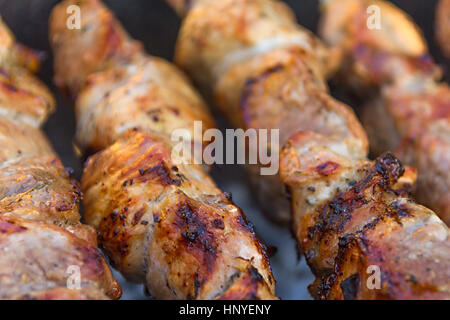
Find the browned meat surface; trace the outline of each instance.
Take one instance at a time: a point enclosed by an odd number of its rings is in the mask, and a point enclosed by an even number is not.
[[[273,298],[271,290],[274,283],[264,250],[258,242],[240,210],[215,185],[201,167],[171,163],[169,144],[154,137],[132,131],[107,149],[90,158],[87,164],[82,186],[85,191],[86,220],[100,232],[100,240],[110,255],[115,266],[132,280],[146,282],[150,291],[155,297],[170,299],[210,299],[223,297],[248,299]],[[235,296],[236,285],[246,291],[245,295]],[[249,282],[244,280],[249,272],[252,276]]]
[[[442,50],[444,54],[448,57],[450,57],[450,0],[440,0],[436,8],[435,27],[436,39]]]
[[[39,128],[54,107],[54,101],[47,89],[32,73],[38,68],[39,61],[34,52],[16,43],[9,29],[0,20],[0,113],[0,141],[2,147],[0,153],[0,299],[104,299],[120,297],[121,291],[97,247],[97,243],[94,228],[80,224],[79,204],[81,195],[77,182],[71,178],[55,154]],[[68,288],[69,269],[77,266],[80,271],[80,289]]]
[[[432,211],[415,203],[409,197],[408,192],[416,178],[416,170],[410,167],[404,168],[390,152],[372,162],[366,158],[368,143],[362,127],[349,107],[335,100],[328,94],[325,79],[335,66],[340,54],[335,50],[329,50],[316,38],[296,23],[290,10],[281,2],[269,0],[208,0],[186,1],[168,0],[180,14],[185,15],[177,42],[176,61],[189,74],[208,96],[214,96],[217,105],[236,127],[278,129],[283,147],[280,157],[280,177],[257,177],[259,190],[273,205],[264,204],[276,220],[285,221],[289,218],[281,190],[284,182],[290,194],[292,227],[301,250],[317,279],[310,287],[311,294],[317,299],[407,299],[450,298],[450,253],[448,249],[449,229]],[[370,275],[366,268],[372,265],[379,266],[381,274],[381,287],[372,290],[366,285]]]
[[[288,185],[292,195],[293,215],[293,228],[306,259],[316,277],[315,282],[308,287],[314,298],[321,299],[450,299],[450,263],[449,232],[447,226],[431,211],[411,200],[407,192],[415,178],[415,172],[403,167],[392,154],[384,154],[373,162],[365,160],[353,161],[346,153],[335,152],[338,141],[332,141],[324,136],[309,132],[294,135],[283,150],[281,157],[281,176]],[[380,285],[378,289],[369,286],[371,273],[368,266],[377,266],[380,271]]]
[[[240,209],[233,204],[227,195],[217,188],[205,170],[199,165],[174,161],[170,136],[173,130],[180,128],[188,129],[192,136],[194,132],[193,121],[202,121],[204,130],[215,125],[203,101],[180,71],[166,61],[148,55],[141,50],[141,45],[129,38],[113,15],[99,0],[67,0],[54,7],[50,21],[50,40],[55,53],[56,83],[76,96],[77,142],[83,150],[102,150],[87,160],[82,180],[86,221],[98,231],[99,241],[111,259],[113,265],[132,281],[145,283],[151,294],[157,299],[277,299],[274,292],[275,284],[264,247],[257,238]],[[81,31],[67,29],[65,7],[75,3],[81,7],[81,14],[90,17],[83,20]],[[72,62],[77,65],[76,73],[66,73]],[[202,141],[194,141],[194,145],[201,147]]]
[[[323,37],[331,45],[343,51],[344,58],[339,79],[357,94],[362,94],[361,99],[365,105],[362,118],[368,131],[373,153],[377,156],[386,150],[395,150],[396,155],[405,163],[417,167],[419,173],[415,196],[419,202],[433,209],[446,223],[450,224],[450,91],[449,85],[439,82],[440,71],[430,57],[425,43],[420,32],[408,16],[395,6],[386,1],[347,0],[343,1],[329,1],[324,4],[321,31]],[[366,10],[369,5],[377,5],[381,11],[380,30],[371,30],[366,26],[367,18]]]

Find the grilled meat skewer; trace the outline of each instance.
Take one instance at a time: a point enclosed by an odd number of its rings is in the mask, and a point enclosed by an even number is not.
[[[77,182],[71,178],[54,152],[40,128],[56,105],[48,89],[32,74],[39,68],[38,54],[16,42],[9,28],[0,19],[0,108],[2,115],[0,122],[0,211],[0,299],[98,299],[119,298],[122,291],[97,248],[96,234],[93,228],[80,223],[79,205],[81,194]],[[79,271],[79,278],[73,272]],[[75,277],[71,283],[71,274]]]
[[[378,155],[387,150],[395,150],[395,154],[406,164],[414,166],[418,169],[418,180],[415,196],[419,202],[425,204],[436,212],[445,223],[450,224],[450,89],[447,84],[439,82],[440,71],[429,55],[425,42],[416,26],[400,9],[385,1],[345,0],[324,2],[321,27],[323,38],[331,45],[344,51],[344,60],[342,64],[342,82],[356,94],[363,93],[364,107],[362,113],[363,122],[368,131],[373,153]],[[366,9],[371,4],[380,7],[380,30],[371,30],[366,25]]]
[[[86,221],[97,229],[100,241],[115,267],[131,280],[144,283],[155,298],[164,299],[277,299],[274,293],[275,283],[263,245],[259,242],[241,210],[233,204],[228,195],[219,190],[202,166],[174,160],[171,134],[175,129],[184,128],[193,133],[193,121],[202,121],[204,131],[214,126],[214,122],[201,98],[193,89],[183,74],[166,61],[146,55],[140,44],[128,36],[114,16],[99,0],[67,1],[60,2],[53,10],[50,21],[50,39],[55,55],[56,84],[77,97],[75,110],[78,121],[76,139],[82,150],[99,151],[87,161],[82,180]],[[68,30],[65,25],[67,7],[73,4],[81,6],[82,30]],[[202,141],[193,141],[194,145],[201,147]]]
[[[389,152],[372,161],[366,159],[368,144],[362,127],[349,107],[335,100],[328,94],[325,80],[333,69],[339,56],[335,50],[329,50],[311,34],[296,24],[293,14],[283,2],[268,0],[199,0],[195,1],[167,0],[184,17],[177,44],[175,60],[216,103],[234,125],[245,128],[280,129],[281,142],[284,146],[280,155],[280,181],[285,183],[291,196],[292,218],[292,229],[316,279],[309,289],[315,299],[409,299],[450,298],[450,270],[449,231],[446,225],[430,210],[415,203],[407,194],[417,176],[413,168],[405,167]],[[380,271],[379,286],[372,287],[370,272],[374,266]],[[261,188],[270,189],[266,183],[260,182]]]

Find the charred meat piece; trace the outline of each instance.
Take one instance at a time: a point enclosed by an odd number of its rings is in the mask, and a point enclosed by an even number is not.
[[[200,166],[177,164],[171,163],[170,144],[160,139],[137,132],[130,132],[108,148],[89,159],[82,182],[82,187],[85,193],[86,221],[100,232],[100,240],[116,267],[130,279],[139,282],[146,282],[149,290],[155,297],[167,299],[213,299],[225,297],[236,299],[255,299],[273,298],[272,288],[274,283],[263,248],[256,238],[240,210],[216,187],[211,179]],[[246,293],[236,297],[236,285]],[[255,275],[244,281],[248,273]]]
[[[391,153],[384,154],[372,162],[367,160],[354,161],[346,155],[335,151],[338,141],[331,141],[325,136],[309,133],[300,133],[293,136],[283,150],[281,156],[281,176],[288,186],[292,197],[293,213],[293,230],[304,255],[317,280],[308,288],[315,299],[448,299],[450,295],[450,255],[448,227],[430,210],[417,204],[409,197],[408,192],[415,177],[415,171],[402,166]]]

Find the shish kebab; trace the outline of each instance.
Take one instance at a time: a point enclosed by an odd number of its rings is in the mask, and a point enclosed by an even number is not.
[[[99,0],[66,0],[54,7],[50,20],[50,40],[55,58],[55,83],[77,98],[75,108],[77,120],[76,140],[82,150],[97,151],[86,163],[81,185],[84,195],[85,221],[97,229],[100,243],[111,259],[112,264],[129,280],[145,283],[149,292],[157,299],[277,299],[274,292],[275,284],[264,247],[257,238],[240,209],[233,204],[229,196],[219,190],[202,166],[183,162],[175,164],[171,156],[172,143],[170,136],[175,128],[192,128],[195,121],[202,121],[204,130],[215,125],[201,97],[195,92],[186,78],[176,67],[161,59],[147,55],[139,42],[131,39],[109,9]],[[66,7],[78,4],[81,15],[81,28],[77,30],[66,29]]]
[[[97,246],[96,232],[93,228],[80,223],[79,205],[81,194],[78,184],[70,175],[56,155],[40,128],[55,107],[54,98],[45,86],[34,75],[40,64],[38,53],[18,43],[9,29],[0,19],[0,168],[0,299],[116,299],[120,297],[121,290]]]

